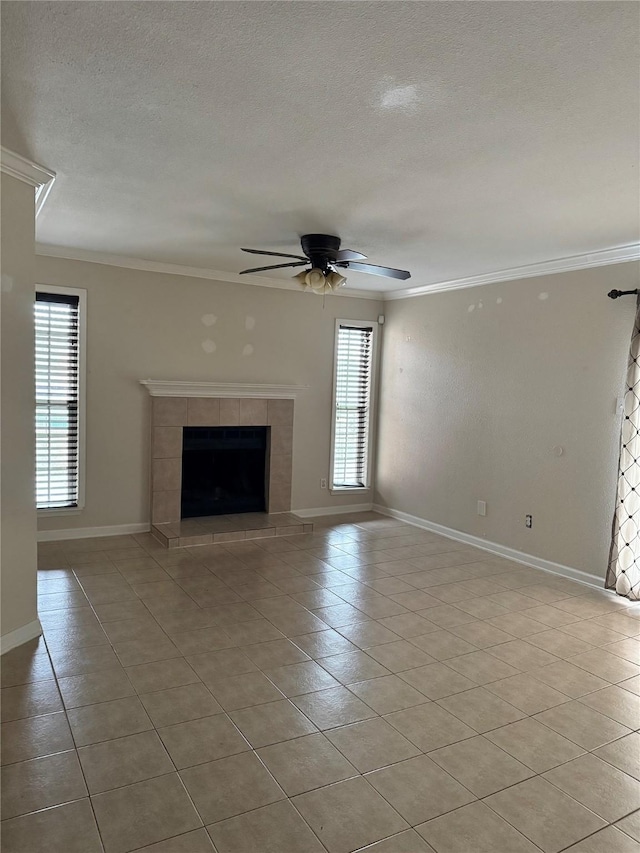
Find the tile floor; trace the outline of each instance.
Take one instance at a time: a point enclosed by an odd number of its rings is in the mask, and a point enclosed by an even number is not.
[[[369,513],[316,521],[314,534],[171,550],[161,549],[149,534],[42,544],[40,551],[40,615],[45,635],[2,658],[2,850],[6,853],[128,853],[348,853],[367,849],[371,853],[629,853],[640,850],[640,610],[615,597]]]

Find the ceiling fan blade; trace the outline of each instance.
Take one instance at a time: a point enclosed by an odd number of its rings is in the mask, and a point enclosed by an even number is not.
[[[289,258],[293,258],[301,260],[306,260],[305,256],[268,251],[252,249],[245,248],[241,248],[242,251],[254,254]]]
[[[344,264],[347,268],[356,271],[375,275],[404,280],[408,279],[412,276],[409,271],[401,270],[375,265],[349,261]]]
[[[239,273],[241,275],[277,269],[293,267],[306,266],[310,265],[308,259],[304,259],[296,262],[275,265],[248,269],[244,270]]]
[[[347,249],[343,249],[336,252],[335,257],[335,261],[351,261],[366,260],[367,256],[361,253],[351,250]]]

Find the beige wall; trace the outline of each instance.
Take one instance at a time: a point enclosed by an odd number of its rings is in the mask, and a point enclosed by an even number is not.
[[[39,518],[39,530],[105,526],[149,522],[149,396],[139,384],[140,378],[308,385],[310,390],[301,393],[295,404],[293,483],[292,508],[301,509],[371,501],[371,494],[334,496],[320,488],[320,477],[328,477],[329,464],[335,318],[374,320],[381,311],[381,303],[371,300],[330,296],[324,301],[315,294],[143,272],[97,264],[38,257],[36,282],[87,288],[87,424],[86,507],[80,514]],[[210,340],[216,344],[215,353],[206,352],[202,345]],[[242,354],[247,345],[253,348],[252,354]]]
[[[37,619],[36,600],[36,516],[34,504],[34,343],[33,316],[34,246],[34,188],[4,174],[0,183],[2,228],[1,241],[1,403],[2,425],[0,450],[1,459],[0,566],[1,598],[1,628],[3,649],[17,639],[6,636],[26,627]],[[19,642],[30,637],[20,636]]]
[[[604,576],[616,475],[618,428],[615,400],[621,394],[634,311],[633,299],[610,301],[605,295],[612,287],[631,288],[638,284],[638,264],[619,265],[384,303],[376,502],[549,560]],[[87,288],[88,294],[88,335],[86,508],[78,514],[39,518],[41,531],[147,522],[149,517],[149,398],[137,381],[143,378],[297,384],[311,386],[295,402],[293,509],[366,502],[370,496],[332,496],[318,485],[329,469],[334,318],[374,319],[382,309],[380,302],[340,297],[319,298],[312,294],[179,277],[43,257],[37,259],[36,282]],[[488,501],[487,517],[476,516],[476,501]],[[524,528],[524,514],[533,514],[533,529]],[[203,342],[214,341],[215,353],[205,352]],[[242,355],[246,345],[254,347],[252,355]]]
[[[376,501],[386,506],[547,559],[604,577],[614,501],[620,420],[615,411],[615,398],[621,394],[635,307],[632,296],[612,302],[606,295],[611,288],[630,289],[638,286],[639,264],[626,264],[486,286],[386,303],[382,364]],[[487,501],[487,517],[476,515],[476,500]],[[533,529],[525,529],[524,516],[533,514]],[[553,453],[557,445],[565,450],[561,457]]]

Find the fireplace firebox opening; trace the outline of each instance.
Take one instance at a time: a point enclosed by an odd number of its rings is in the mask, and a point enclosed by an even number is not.
[[[187,518],[240,513],[264,512],[266,507],[268,472],[266,463],[270,426],[227,426],[223,427],[183,427],[181,518]]]

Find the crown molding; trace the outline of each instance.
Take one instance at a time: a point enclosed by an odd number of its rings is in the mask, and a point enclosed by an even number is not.
[[[254,275],[249,278],[233,272],[194,267],[178,264],[173,264],[91,251],[36,243],[36,256],[49,257],[93,263],[129,269],[179,276],[183,276],[223,282],[288,290],[300,293],[303,292],[299,284],[290,280],[268,278]],[[331,295],[354,298],[382,300],[382,292],[370,291],[345,287]]]
[[[141,385],[145,386],[152,397],[200,397],[233,398],[295,399],[299,392],[307,391],[309,386],[300,385],[224,383],[145,379],[139,380]]]
[[[376,291],[362,290],[346,287],[332,295],[362,299],[391,301],[497,283],[598,267],[640,260],[640,242],[597,251],[458,279],[432,283],[394,291]],[[36,255],[113,266],[128,269],[232,283],[302,292],[297,283],[282,279],[274,279],[254,275],[250,279],[233,272],[160,262],[87,250],[40,244],[36,244]]]
[[[2,146],[0,150],[0,171],[30,185],[35,188],[35,216],[37,217],[45,203],[56,177],[54,172]]]
[[[627,245],[601,250],[595,252],[552,260],[459,279],[418,286],[396,291],[387,291],[382,295],[385,301],[411,298],[424,295],[474,287],[496,283],[592,268],[638,260],[640,259],[640,242]]]

